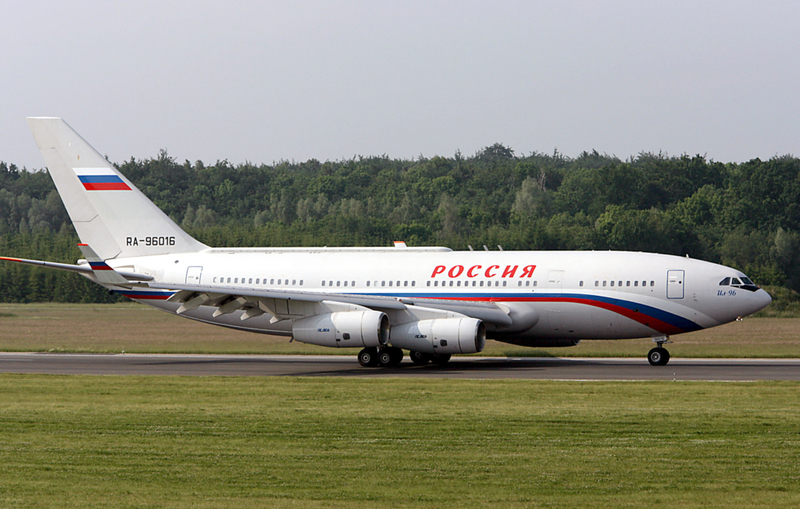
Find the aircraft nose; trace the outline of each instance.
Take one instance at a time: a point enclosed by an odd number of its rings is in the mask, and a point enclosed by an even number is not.
[[[754,307],[752,313],[759,311],[767,306],[772,302],[772,298],[766,291],[762,289],[758,289],[755,293],[754,298],[755,296]]]

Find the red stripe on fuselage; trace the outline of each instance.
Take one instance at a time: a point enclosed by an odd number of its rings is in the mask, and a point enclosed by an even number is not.
[[[640,323],[661,333],[669,335],[685,332],[683,329],[648,315],[643,314],[621,306],[601,301],[568,297],[512,297],[508,298],[498,297],[488,297],[484,298],[478,297],[457,298],[437,297],[432,297],[441,300],[454,300],[469,301],[492,302],[566,302],[593,306],[605,309]]]
[[[135,300],[165,300],[169,298],[172,294],[152,294],[148,295],[140,294],[137,295],[122,293],[122,295],[128,298]]]

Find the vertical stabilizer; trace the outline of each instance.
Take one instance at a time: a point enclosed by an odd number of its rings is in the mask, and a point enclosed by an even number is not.
[[[142,193],[133,184],[61,119],[53,117],[32,117],[27,120],[61,198],[82,242],[90,245],[103,260],[118,258],[199,251],[207,247],[187,234]]]

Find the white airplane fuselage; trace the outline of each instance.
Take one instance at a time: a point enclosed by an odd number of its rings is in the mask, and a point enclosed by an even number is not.
[[[500,251],[458,252],[440,248],[306,248],[269,249],[252,248],[246,249],[211,249],[200,252],[107,261],[113,268],[147,274],[167,285],[193,284],[214,291],[229,293],[268,288],[342,295],[389,296],[400,300],[435,299],[446,305],[448,301],[497,303],[515,310],[520,319],[508,326],[488,324],[487,337],[523,344],[545,339],[617,339],[673,335],[727,323],[763,307],[771,300],[764,290],[749,290],[719,285],[725,277],[746,277],[741,272],[721,265],[682,257],[638,252],[558,251]],[[182,316],[244,330],[276,334],[291,334],[291,321],[272,322],[269,313],[243,321],[240,311],[213,318],[213,308],[201,307]],[[165,301],[173,292],[143,291],[119,292],[139,301],[174,313],[180,304]]]
[[[583,339],[616,339],[650,337],[659,345],[648,353],[650,364],[665,365],[670,356],[662,346],[669,336],[719,325],[760,310],[772,300],[740,271],[720,265],[677,256],[628,252],[566,251],[455,251],[445,248],[409,248],[400,242],[393,248],[211,248],[192,238],[59,117],[34,117],[27,119],[55,185],[82,243],[78,245],[85,258],[76,265],[5,257],[1,260],[77,272],[113,292],[188,318],[247,331],[289,335],[299,341],[325,346],[362,348],[358,360],[364,366],[393,366],[402,361],[405,349],[415,363],[446,363],[452,354],[481,352],[487,338],[528,346],[573,346]]]

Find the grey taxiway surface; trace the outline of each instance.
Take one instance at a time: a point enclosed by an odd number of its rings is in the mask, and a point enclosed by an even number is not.
[[[611,380],[699,380],[722,381],[775,380],[800,380],[800,359],[689,359],[673,358],[667,366],[650,366],[644,358],[517,358],[455,357],[446,366],[416,366],[406,359],[401,366],[390,368],[362,368],[357,362],[355,356],[298,356],[276,355],[265,356],[217,355],[74,354],[27,353],[0,353],[0,373],[86,374],[93,375],[173,375],[196,376],[309,376],[412,377],[492,379]]]

